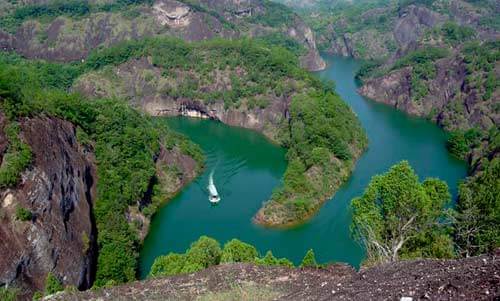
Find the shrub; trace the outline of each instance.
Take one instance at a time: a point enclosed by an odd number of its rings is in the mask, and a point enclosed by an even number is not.
[[[33,296],[32,299],[34,301],[38,300],[42,300],[43,296],[44,298],[43,292],[37,291],[36,291]]]
[[[441,31],[442,31],[446,41],[452,44],[462,43],[471,39],[474,38],[475,34],[476,34],[474,29],[470,27],[466,26],[460,26],[454,22],[448,21],[442,26]]]
[[[15,288],[10,288],[6,286],[4,287],[0,287],[0,300],[5,301],[15,301],[19,299],[17,297],[19,293],[19,290]]]
[[[280,266],[293,267],[293,263],[287,259],[285,258],[278,259],[273,255],[271,251],[268,251],[263,258],[260,258],[255,261],[256,264],[268,266]]]
[[[33,217],[33,216],[31,211],[27,209],[22,207],[18,207],[16,210],[16,218],[21,221],[31,221]]]
[[[183,254],[170,253],[167,255],[156,258],[151,268],[150,275],[151,277],[166,276],[181,274],[185,270],[186,260],[186,256]]]
[[[392,68],[393,70],[402,68],[408,66],[414,66],[419,64],[423,64],[435,61],[435,60],[446,57],[450,55],[450,51],[448,49],[444,48],[431,47],[427,47],[427,48],[415,50],[404,57],[396,61]]]
[[[222,263],[239,262],[254,262],[259,256],[257,249],[253,246],[249,244],[240,241],[236,239],[233,239],[225,244],[222,252],[221,261]]]
[[[23,171],[30,165],[32,157],[31,149],[28,145],[21,141],[19,137],[20,128],[17,123],[13,122],[8,124],[5,128],[5,132],[9,142],[9,146],[6,153],[4,155],[2,163],[0,167],[0,188],[15,186],[19,180]]]
[[[186,253],[187,261],[200,266],[206,268],[210,266],[219,264],[221,258],[222,252],[219,242],[212,238],[205,236],[201,236],[196,242],[192,243],[190,249]]]
[[[61,282],[53,273],[49,272],[46,279],[45,284],[45,295],[51,295],[57,292],[64,290],[64,288]]]
[[[294,267],[293,263],[289,260],[285,258],[276,258],[269,250],[263,258],[259,258],[259,254],[255,247],[249,244],[233,239],[225,244],[221,252],[219,243],[215,239],[205,236],[201,236],[196,242],[192,243],[190,248],[183,254],[170,253],[167,255],[156,258],[150,270],[149,277],[153,277],[166,276],[196,272],[221,263],[238,262],[252,262],[259,265]]]
[[[461,159],[465,159],[466,156],[473,147],[479,144],[480,140],[482,136],[481,132],[477,129],[472,128],[466,131],[461,131],[459,130],[451,132],[446,143],[446,147],[451,154],[457,158]]]

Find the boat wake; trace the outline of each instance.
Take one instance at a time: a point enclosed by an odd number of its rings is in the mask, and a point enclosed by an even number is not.
[[[209,176],[209,182],[207,187],[209,194],[209,201],[214,204],[218,203],[220,201],[220,197],[216,188],[213,178],[214,170],[212,170]]]

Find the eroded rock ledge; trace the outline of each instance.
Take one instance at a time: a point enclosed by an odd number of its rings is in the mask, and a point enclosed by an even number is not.
[[[44,300],[194,300],[201,297],[211,296],[214,301],[230,292],[237,292],[250,298],[256,296],[262,300],[399,300],[403,297],[410,297],[416,300],[494,300],[500,296],[500,249],[493,254],[458,260],[427,260],[405,261],[373,267],[356,272],[353,268],[343,264],[335,264],[323,269],[293,269],[278,267],[269,267],[239,264],[217,266],[194,274],[142,281],[100,290],[80,293],[61,293]]]

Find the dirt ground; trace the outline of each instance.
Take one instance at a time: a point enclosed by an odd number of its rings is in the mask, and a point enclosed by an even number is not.
[[[194,274],[142,281],[104,289],[75,293],[62,293],[46,298],[48,300],[260,300],[406,300],[401,297],[410,297],[414,300],[500,300],[500,248],[495,253],[461,260],[428,260],[406,261],[363,269],[358,272],[346,265],[336,264],[323,269],[293,269],[278,267],[267,267],[244,264],[237,264],[216,266]]]

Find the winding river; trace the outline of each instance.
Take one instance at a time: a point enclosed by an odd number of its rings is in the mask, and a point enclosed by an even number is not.
[[[349,237],[350,214],[348,208],[351,199],[361,194],[373,175],[384,172],[392,165],[402,160],[408,160],[420,177],[437,177],[446,181],[455,196],[458,181],[466,175],[466,164],[450,156],[445,149],[446,133],[429,121],[408,116],[389,107],[366,99],[357,94],[354,75],[361,62],[348,58],[324,56],[330,66],[317,74],[320,78],[333,80],[336,84],[336,90],[357,114],[367,132],[370,141],[368,150],[360,159],[351,177],[311,221],[297,228],[282,230],[267,229],[254,225],[251,220],[253,216],[279,183],[286,167],[285,150],[272,144],[261,135],[249,130],[234,128],[213,121],[178,118],[165,119],[172,128],[188,136],[202,147],[207,157],[207,167],[202,175],[159,211],[152,220],[150,231],[142,247],[140,269],[141,277],[146,277],[155,257],[172,252],[184,252],[190,244],[202,235],[214,237],[222,243],[235,237],[256,246],[262,254],[271,249],[274,255],[288,258],[298,264],[308,249],[313,248],[319,262],[341,261],[358,267],[363,258],[363,249]],[[220,203],[216,206],[210,206],[206,189],[209,173],[214,170],[214,180],[221,197]]]

